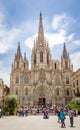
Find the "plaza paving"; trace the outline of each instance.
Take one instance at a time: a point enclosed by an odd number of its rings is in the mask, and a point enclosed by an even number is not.
[[[76,117],[74,117],[74,127],[70,127],[69,121],[69,117],[66,117],[65,124],[66,122],[66,128],[61,128],[61,123],[58,123],[57,120],[57,116],[49,116],[49,119],[43,119],[43,116],[32,115],[32,116],[23,117],[13,116],[7,116],[3,118],[0,118],[0,130],[59,130],[57,129],[62,130],[62,129],[73,130],[80,130],[80,116]]]

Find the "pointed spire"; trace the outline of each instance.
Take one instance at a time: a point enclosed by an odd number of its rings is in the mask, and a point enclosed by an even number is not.
[[[64,44],[63,51],[63,57],[66,58],[68,57],[66,46],[65,42]]]
[[[16,57],[18,58],[22,57],[21,52],[20,46],[20,42],[18,42],[17,54]]]
[[[40,11],[40,18],[42,18],[42,13]]]
[[[44,37],[43,24],[42,21],[42,15],[40,11],[40,14],[39,24],[38,35],[38,42],[41,46],[42,43],[43,45]]]
[[[24,60],[26,60],[26,51],[24,54]]]

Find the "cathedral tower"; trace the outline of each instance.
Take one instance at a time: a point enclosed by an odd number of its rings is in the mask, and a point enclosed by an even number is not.
[[[73,72],[73,69],[71,61],[68,53],[67,54],[66,44],[64,43],[63,49],[63,53],[61,59],[61,72],[63,76],[63,84],[65,99],[65,103],[66,105],[69,101],[69,99],[70,101],[72,97],[72,93],[71,80],[71,76]]]
[[[18,95],[19,99],[19,103],[22,105],[23,104],[24,92],[24,87],[26,83],[27,85],[28,81],[28,76],[29,78],[28,73],[28,68],[29,70],[28,66],[28,62],[26,58],[26,52],[24,55],[24,60],[21,53],[20,44],[19,42],[18,44],[17,53],[15,55],[14,62],[13,60],[12,68],[10,76],[10,94],[14,94]]]
[[[64,71],[68,70],[73,71],[72,65],[71,61],[69,57],[69,54],[67,53],[66,44],[64,43],[63,49],[63,53],[61,59],[62,72],[63,71]]]
[[[48,44],[44,36],[44,33],[42,19],[42,15],[40,12],[39,26],[38,32],[38,36],[36,40],[35,42],[34,40],[34,46],[32,51],[31,60],[31,67],[32,69],[39,68],[50,68],[51,66],[51,57],[50,50],[48,46]]]

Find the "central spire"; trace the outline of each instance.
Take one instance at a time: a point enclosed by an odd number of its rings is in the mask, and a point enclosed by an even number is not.
[[[44,37],[43,24],[42,21],[42,15],[40,11],[39,25],[38,34],[38,42],[41,46],[42,43],[43,45]]]

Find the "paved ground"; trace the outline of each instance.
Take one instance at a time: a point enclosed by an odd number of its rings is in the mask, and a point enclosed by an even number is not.
[[[49,116],[49,119],[44,119],[42,118],[44,117],[35,115],[33,116],[22,117],[14,116],[7,116],[3,118],[0,118],[0,130],[60,130],[64,129],[71,130],[80,130],[80,116],[76,117],[74,117],[74,125],[73,129],[72,127],[70,127],[69,121],[69,117],[66,117],[65,124],[66,122],[66,128],[61,128],[61,124],[57,122],[57,117],[55,116]]]

